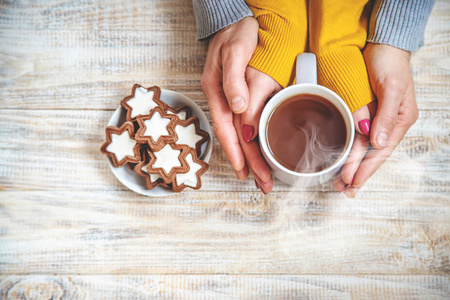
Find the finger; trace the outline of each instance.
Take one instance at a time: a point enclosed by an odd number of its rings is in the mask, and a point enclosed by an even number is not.
[[[377,94],[379,103],[376,115],[372,123],[370,136],[371,144],[377,149],[382,149],[388,146],[388,142],[397,122],[400,103],[404,95],[405,89],[395,84],[390,84],[382,87]]]
[[[353,145],[349,156],[345,164],[342,169],[341,174],[342,179],[346,184],[351,185],[353,184],[354,177],[359,167],[361,162],[366,154],[369,146],[369,138],[362,134],[356,133]]]
[[[269,193],[272,190],[273,186],[273,181],[272,179],[267,182],[263,183],[261,179],[256,176],[255,177],[255,173],[252,169],[252,173],[254,174],[256,187],[262,191],[265,195]]]
[[[244,180],[248,177],[249,173],[249,170],[247,165],[245,165],[243,169],[239,171],[235,171],[236,175],[239,180]]]
[[[262,186],[267,194],[270,191],[273,185],[273,182],[270,169],[262,156],[259,146],[259,144],[255,141],[246,142],[243,140],[242,131],[238,130],[240,129],[242,124],[241,115],[235,115],[235,120],[234,122],[238,132],[239,139],[247,164],[257,180]]]
[[[230,108],[235,113],[243,113],[247,107],[249,99],[249,92],[246,81],[245,74],[247,66],[251,58],[252,52],[251,47],[246,46],[244,41],[239,43],[232,43],[222,49],[223,89]]]
[[[246,111],[242,115],[243,133],[244,141],[248,142],[255,138],[258,133],[258,130],[260,117],[266,101],[272,94],[281,90],[281,86],[269,76],[249,66],[246,73],[250,96],[250,100]]]
[[[220,82],[221,80],[221,76],[217,76],[217,72],[212,72],[207,67],[202,77],[202,87],[208,102],[215,135],[219,142],[225,154],[229,160],[232,166],[235,171],[242,171],[245,166],[245,160],[233,122],[233,114],[230,109],[223,93]]]
[[[341,175],[339,175],[334,179],[333,184],[335,188],[338,192],[343,192],[347,186],[347,185],[342,179]]]
[[[381,149],[376,149],[374,148],[370,150],[360,165],[354,177],[353,186],[357,188],[361,187],[391,155],[393,151],[400,141],[401,141],[409,127],[404,125],[400,125],[395,127],[388,142],[388,147]]]
[[[352,114],[354,120],[355,128],[357,132],[364,135],[369,136],[370,128],[370,113],[367,105],[366,105],[354,112]]]
[[[360,189],[352,186],[350,187],[349,187],[344,190],[344,194],[349,198],[355,198],[355,197],[359,190]]]

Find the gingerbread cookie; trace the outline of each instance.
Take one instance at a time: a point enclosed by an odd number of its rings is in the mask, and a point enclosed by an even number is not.
[[[191,112],[190,108],[186,106],[179,108],[175,108],[169,105],[167,105],[166,109],[166,113],[171,114],[176,114],[179,118],[181,120],[186,120],[191,116]]]
[[[167,114],[159,107],[155,107],[149,115],[145,116],[141,116],[136,119],[139,125],[139,129],[136,133],[135,138],[139,143],[147,143],[153,151],[158,151],[162,149],[166,144],[175,142],[177,140],[177,136],[175,133],[174,127],[177,121],[179,120],[177,116],[173,114]]]
[[[210,135],[205,131],[201,130],[199,125],[199,121],[197,117],[192,117],[185,121],[179,120],[175,127],[175,132],[178,137],[177,144],[181,145],[182,144],[187,145],[192,148],[196,149],[198,158],[200,156],[201,150],[201,145],[207,141]]]
[[[140,144],[140,150],[139,148],[140,154],[140,159],[141,157],[140,163],[143,160],[144,156],[145,155],[146,155],[149,148],[149,146],[144,144]],[[130,170],[134,171],[134,169],[138,163],[128,163],[126,164]]]
[[[164,182],[164,181],[161,176],[157,173],[153,174],[148,173],[148,172],[150,157],[149,152],[152,151],[148,149],[143,153],[142,157],[142,160],[138,163],[134,169],[134,171],[145,179],[146,187],[148,189],[152,189],[156,187],[157,186],[161,186],[166,188],[170,188],[170,184]]]
[[[121,167],[127,163],[138,163],[140,160],[140,146],[134,139],[134,125],[130,122],[126,122],[119,128],[112,126],[107,127],[105,131],[106,133],[107,140],[101,147],[101,152],[111,158],[115,167]]]
[[[185,173],[189,171],[189,166],[186,161],[186,157],[189,152],[189,148],[184,145],[168,144],[161,149],[161,150],[153,152],[149,151],[150,159],[149,165],[147,169],[149,174],[159,174],[166,183],[170,183],[174,181],[174,176],[179,173]]]
[[[156,86],[148,88],[144,88],[138,84],[135,84],[132,89],[132,94],[126,97],[120,102],[123,107],[127,110],[127,114],[126,119],[129,121],[136,121],[137,117],[147,115],[156,107],[166,108],[166,104],[160,100],[160,96],[161,92],[160,88]]]
[[[189,152],[186,157],[186,161],[189,166],[189,171],[186,173],[180,173],[176,174],[173,182],[172,183],[172,190],[176,192],[180,192],[187,187],[194,189],[200,189],[202,184],[201,183],[201,176],[209,169],[209,165],[203,161],[197,158],[197,153],[194,148],[190,148]]]

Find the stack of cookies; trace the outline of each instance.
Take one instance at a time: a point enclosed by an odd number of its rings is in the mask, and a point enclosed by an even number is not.
[[[161,91],[157,86],[147,88],[134,84],[131,95],[126,97],[121,101],[121,105],[127,112],[126,121],[120,128],[112,126],[106,127],[106,136],[107,140],[101,147],[101,152],[111,158],[115,167],[122,167],[126,165],[139,175],[145,178],[146,188],[151,189],[160,186],[179,192],[188,187],[195,189],[201,188],[201,177],[208,169],[208,164],[200,159],[201,146],[209,140],[209,134],[205,131],[201,130],[199,126],[199,119],[194,116],[190,117],[190,107],[175,108],[167,104],[160,99]]]

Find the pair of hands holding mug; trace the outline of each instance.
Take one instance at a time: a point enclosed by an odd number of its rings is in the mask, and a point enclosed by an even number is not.
[[[258,43],[258,35],[259,23],[252,17],[247,17],[221,30],[211,38],[201,83],[209,105],[214,132],[239,179],[245,180],[251,170],[255,178],[255,184],[265,194],[271,191],[273,185],[270,170],[261,154],[256,138],[260,116],[266,100],[283,88],[269,76],[253,68],[248,65]],[[411,126],[418,119],[418,110],[415,98],[413,81],[409,65],[410,53],[391,46],[368,43],[363,52],[372,89],[379,102],[373,102],[353,113],[357,132],[351,153],[339,176],[334,181],[335,188],[339,191],[344,191],[347,196],[354,197],[363,184],[369,179],[391,154]],[[371,120],[369,136],[364,135],[358,125],[361,120]],[[369,142],[373,147],[369,151]]]

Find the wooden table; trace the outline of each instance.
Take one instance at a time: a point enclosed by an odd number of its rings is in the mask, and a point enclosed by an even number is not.
[[[104,140],[104,129],[114,109],[136,82],[147,86],[156,85],[182,93],[193,99],[208,115],[208,107],[199,85],[207,48],[207,43],[197,42],[192,5],[189,0],[143,0],[133,1],[115,0],[43,0],[39,1],[1,1],[0,9],[0,299],[76,299],[172,297],[217,298],[356,298],[450,298],[450,162],[449,132],[450,104],[450,1],[437,0],[426,31],[426,44],[412,59],[420,117],[390,159],[365,186],[356,199],[348,199],[335,191],[330,184],[305,190],[291,189],[277,181],[273,192],[266,197],[256,189],[252,179],[242,182],[237,180],[216,140],[209,170],[202,189],[160,198],[143,197],[128,190],[115,179],[99,149]]]

